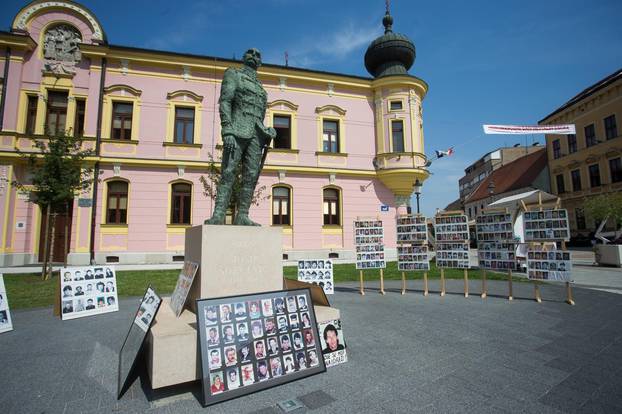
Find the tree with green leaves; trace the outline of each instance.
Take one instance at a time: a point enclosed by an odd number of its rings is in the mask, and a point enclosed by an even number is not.
[[[596,220],[603,222],[603,221],[613,223],[615,229],[614,240],[618,238],[621,233],[620,229],[622,226],[622,192],[612,192],[584,199],[584,207],[587,214]]]
[[[47,280],[51,273],[51,259],[55,247],[53,242],[55,222],[58,214],[67,211],[76,194],[89,190],[95,179],[92,166],[87,164],[86,159],[96,153],[91,149],[83,149],[83,137],[73,137],[69,133],[61,132],[42,139],[33,140],[33,151],[25,152],[18,150],[20,157],[26,161],[30,183],[17,180],[13,182],[18,191],[30,193],[29,201],[37,204],[46,215],[47,223],[45,231],[44,264],[42,271],[42,279]],[[64,251],[65,263],[68,252]]]
[[[220,164],[213,158],[212,154],[208,154],[208,166],[206,176],[201,176],[199,180],[203,186],[203,192],[205,196],[215,201],[217,189],[221,178]],[[240,163],[236,169],[235,180],[232,189],[232,193],[227,216],[234,217],[236,212],[239,201],[239,194],[242,187],[242,163]],[[255,188],[251,201],[251,205],[258,206],[261,201],[271,197],[263,194],[266,189],[266,186],[264,185]],[[218,158],[222,159],[222,150]]]

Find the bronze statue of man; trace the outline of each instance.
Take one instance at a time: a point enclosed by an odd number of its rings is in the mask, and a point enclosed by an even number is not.
[[[252,198],[269,143],[276,135],[274,128],[264,126],[263,122],[267,104],[267,95],[261,83],[257,78],[257,70],[261,63],[261,53],[253,48],[245,52],[243,59],[244,65],[240,68],[228,68],[224,73],[219,101],[219,108],[223,141],[223,157],[221,165],[221,178],[217,189],[215,205],[212,217],[205,221],[205,224],[225,224],[226,211],[229,205],[237,166],[242,161],[242,184],[239,195],[237,213],[233,225],[260,225],[250,220],[248,215]]]

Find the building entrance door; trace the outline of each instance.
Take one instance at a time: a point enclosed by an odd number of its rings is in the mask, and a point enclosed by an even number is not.
[[[54,241],[54,249],[52,257],[53,262],[61,263],[64,262],[65,236],[65,224],[67,224],[67,248],[68,250],[71,243],[72,213],[73,203],[69,203],[69,207],[67,212],[59,212],[55,220]],[[47,217],[45,211],[42,211],[42,217],[40,230],[39,257],[39,262],[43,262],[44,258],[45,242],[45,231],[47,223]]]

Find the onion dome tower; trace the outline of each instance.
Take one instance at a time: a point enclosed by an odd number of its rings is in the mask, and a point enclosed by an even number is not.
[[[413,65],[416,55],[415,45],[407,36],[393,32],[393,17],[390,13],[388,0],[383,20],[384,34],[372,41],[365,54],[364,62],[367,70],[373,77],[372,86],[374,93],[376,137],[376,156],[373,163],[379,180],[393,193],[398,210],[409,205],[414,183],[418,180],[421,184],[429,176],[424,148],[422,109],[422,102],[428,90],[428,84],[408,72]]]

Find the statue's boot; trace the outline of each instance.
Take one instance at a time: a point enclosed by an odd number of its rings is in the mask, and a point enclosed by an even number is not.
[[[238,212],[233,223],[234,225],[255,226],[259,226],[261,225],[249,219],[249,210],[252,196],[254,189],[249,190],[249,186],[247,185],[243,187],[240,193],[239,205]]]
[[[218,186],[215,206],[212,217],[204,221],[204,224],[209,225],[225,225],[226,213],[227,207],[229,203],[231,192],[231,186],[223,185],[222,184]]]
[[[261,225],[249,219],[248,213],[243,213],[240,211],[237,215],[235,219],[233,224],[235,225],[252,226],[259,226]]]

